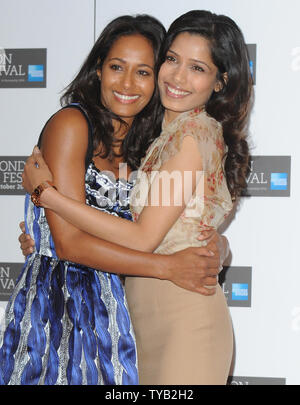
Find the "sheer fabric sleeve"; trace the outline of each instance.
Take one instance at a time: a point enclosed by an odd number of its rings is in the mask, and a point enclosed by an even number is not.
[[[202,114],[200,117],[194,118],[190,118],[179,124],[177,128],[173,128],[173,131],[169,131],[166,143],[161,153],[160,160],[160,164],[162,164],[179,152],[181,148],[183,139],[187,136],[191,136],[196,142],[203,164],[203,169],[205,172],[209,172],[215,168],[216,164],[220,159],[220,154],[224,155],[224,144],[222,134],[222,129],[220,124],[214,120]]]

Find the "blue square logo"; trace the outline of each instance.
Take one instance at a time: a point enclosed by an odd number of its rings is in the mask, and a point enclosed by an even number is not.
[[[288,188],[288,174],[286,173],[271,173],[271,180],[270,189],[273,190],[287,190]]]
[[[44,80],[44,65],[28,65],[28,81],[31,82],[43,82]]]
[[[232,300],[239,301],[247,301],[248,299],[248,284],[233,283],[232,286]]]
[[[254,64],[252,60],[249,61],[249,66],[252,79],[254,79]]]

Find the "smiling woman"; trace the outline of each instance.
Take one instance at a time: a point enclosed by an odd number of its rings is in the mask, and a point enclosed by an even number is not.
[[[49,186],[39,194],[39,203],[86,232],[122,246],[164,255],[177,252],[190,246],[203,246],[196,236],[199,229],[218,228],[233,208],[233,201],[246,183],[249,156],[245,124],[248,118],[252,89],[252,82],[247,51],[242,32],[232,19],[228,17],[197,10],[185,14],[171,24],[164,42],[158,79],[162,103],[165,111],[161,134],[150,145],[138,171],[130,202],[134,223],[103,214],[66,197]],[[232,358],[233,338],[230,316],[222,289],[218,284],[215,295],[205,296],[184,290],[166,280],[143,277],[127,277],[125,285],[128,302],[136,334],[139,362],[139,372],[141,385],[226,384]],[[26,168],[36,184],[53,178],[40,153],[30,158]],[[163,189],[160,185],[160,174],[165,172],[171,177],[178,172],[184,183],[176,193],[174,183],[170,188],[170,204],[162,204]],[[152,197],[159,204],[145,204],[140,194]],[[139,94],[112,87],[120,94],[135,96]],[[203,187],[196,182],[198,172],[202,172]],[[25,183],[31,191],[32,186],[25,175]],[[188,199],[183,195],[188,181]]]
[[[118,39],[110,50],[101,68],[97,70],[97,74],[101,82],[101,101],[106,108],[112,111],[130,125],[135,117],[149,102],[152,97],[155,85],[154,60],[154,55],[152,46],[149,40],[141,35],[132,35],[129,42],[128,37],[124,36]]]
[[[214,232],[209,248],[187,249],[168,256],[142,252],[135,246],[130,249],[104,241],[82,231],[53,212],[40,207],[38,203],[39,195],[36,191],[35,199],[26,194],[25,207],[26,230],[35,241],[35,250],[26,261],[6,311],[6,327],[0,351],[0,384],[59,384],[63,385],[98,384],[138,384],[138,379],[135,337],[122,281],[118,274],[168,279],[179,287],[206,295],[213,295],[215,290],[205,286],[216,286],[216,275],[219,271],[218,238]],[[162,112],[155,79],[159,51],[165,32],[163,26],[151,16],[123,16],[111,22],[99,37],[78,74],[68,88],[62,99],[63,108],[51,117],[44,127],[39,141],[44,157],[52,172],[57,190],[73,200],[90,206],[96,212],[103,211],[106,217],[127,222],[132,219],[129,207],[129,194],[134,184],[126,178],[120,178],[119,163],[127,163],[130,170],[136,169],[150,144],[160,133]],[[114,173],[118,181],[113,181],[107,170]]]
[[[182,112],[190,110],[196,106],[202,108],[210,97],[213,92],[217,92],[221,90],[222,86],[221,82],[217,79],[217,74],[218,70],[212,60],[209,40],[205,38],[188,32],[184,32],[176,37],[167,53],[165,62],[161,66],[159,74],[159,81],[160,95],[162,103],[166,109],[165,117],[166,121],[171,121]]]
[[[67,385],[90,384],[138,384],[138,379],[135,339],[122,283],[117,274],[97,271],[104,268],[115,273],[123,270],[128,274],[145,270],[134,251],[125,250],[115,247],[81,232],[52,213],[40,209],[36,210],[27,195],[25,203],[26,228],[35,242],[36,250],[28,259],[22,271],[6,311],[6,326],[0,351],[0,384],[18,385],[23,384]],[[131,165],[138,161],[149,141],[149,129],[152,122],[152,111],[142,111],[152,98],[155,89],[154,68],[159,48],[164,35],[164,28],[158,21],[149,16],[130,17],[126,15],[111,22],[99,37],[77,76],[66,91],[62,99],[63,108],[51,117],[42,131],[40,142],[45,158],[54,173],[57,188],[70,197],[114,215],[130,219],[127,194],[133,185],[125,179],[122,184],[113,183],[102,172],[103,168],[116,170],[118,159],[122,160],[122,151],[135,144],[134,153],[131,149],[126,156]],[[143,130],[137,139],[122,141],[131,126],[131,136],[136,134],[131,121],[141,113],[143,120]],[[153,262],[149,268],[149,275],[164,273],[163,266],[158,264],[156,271]],[[107,59],[122,58],[122,69],[115,69],[116,59],[112,62]],[[102,196],[99,190],[104,183],[109,196]],[[128,103],[121,97],[136,96]],[[141,121],[137,118],[137,128]]]

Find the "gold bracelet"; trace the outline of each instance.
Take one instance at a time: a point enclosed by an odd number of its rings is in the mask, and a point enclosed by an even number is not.
[[[41,207],[40,198],[42,192],[46,189],[50,187],[52,187],[57,190],[58,189],[54,186],[53,182],[51,182],[47,180],[47,181],[42,182],[38,187],[36,187],[31,195],[31,200],[36,207]]]

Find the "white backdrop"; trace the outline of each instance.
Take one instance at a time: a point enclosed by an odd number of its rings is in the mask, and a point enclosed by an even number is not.
[[[184,0],[145,1],[134,0],[106,2],[102,0],[25,0],[0,0],[0,48],[47,48],[47,87],[43,89],[0,89],[0,140],[1,156],[25,156],[29,154],[45,121],[59,106],[59,93],[71,80],[93,44],[94,38],[111,19],[123,14],[149,13],[160,19],[167,27],[179,15],[192,9],[205,9],[231,16],[242,29],[247,43],[257,45],[256,98],[250,129],[254,155],[291,156],[291,196],[286,198],[274,197],[254,197],[242,199],[242,204],[233,221],[225,233],[230,242],[232,253],[231,266],[252,266],[252,298],[251,307],[231,307],[235,339],[235,360],[232,372],[234,376],[245,377],[246,384],[250,377],[285,378],[287,384],[300,384],[300,281],[299,266],[296,259],[298,237],[300,196],[296,176],[300,171],[299,141],[300,39],[299,17],[300,13],[300,0]],[[0,262],[22,262],[23,258],[20,252],[17,238],[19,234],[18,225],[23,215],[23,196],[0,195]],[[0,320],[6,304],[3,300],[0,304]]]

